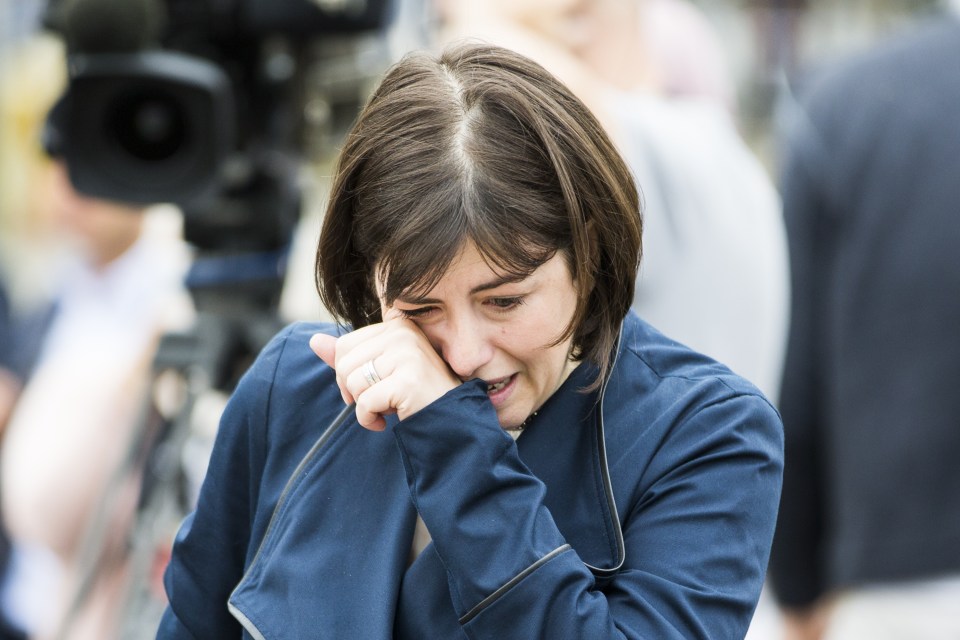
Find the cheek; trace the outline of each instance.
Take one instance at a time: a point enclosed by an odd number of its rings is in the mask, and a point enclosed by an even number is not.
[[[501,336],[512,344],[517,353],[523,352],[539,360],[551,360],[557,354],[564,360],[570,347],[570,338],[560,344],[553,345],[563,333],[573,318],[577,302],[575,290],[566,283],[562,283],[554,289],[555,294],[526,310],[522,321],[501,328]]]
[[[564,360],[569,349],[568,340],[558,345],[553,344],[562,332],[566,325],[552,322],[547,323],[539,322],[531,322],[511,328],[503,328],[500,333],[500,345],[506,351],[510,352],[512,356],[533,366],[551,366],[555,360]]]

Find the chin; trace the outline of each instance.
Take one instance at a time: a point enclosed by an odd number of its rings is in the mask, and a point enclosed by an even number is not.
[[[507,414],[503,415],[498,412],[498,421],[501,427],[501,428],[508,429],[517,427],[522,421],[518,420],[515,416]]]

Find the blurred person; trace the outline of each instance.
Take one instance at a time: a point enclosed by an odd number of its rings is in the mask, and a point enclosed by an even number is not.
[[[501,47],[459,44],[438,54],[412,53],[389,70],[347,137],[336,172],[317,250],[317,285],[324,304],[343,324],[295,323],[270,343],[241,381],[226,408],[196,510],[182,525],[165,578],[170,603],[157,638],[301,637],[404,638],[733,638],[744,634],[760,593],[779,491],[781,428],[776,411],[754,386],[716,362],[665,337],[629,311],[641,250],[641,212],[635,180],[596,119],[566,87],[533,61]]]
[[[648,89],[655,88],[656,92],[667,97],[704,100],[724,107],[732,114],[738,114],[736,87],[729,67],[728,56],[717,30],[698,6],[686,0],[632,0],[640,9],[634,47],[638,47],[652,70],[653,83]],[[618,51],[625,53],[622,45],[609,48],[601,39],[594,37],[590,41],[591,46],[607,50],[607,57],[616,56]],[[635,26],[625,22],[618,27],[628,34]],[[616,23],[608,19],[605,28],[618,28]],[[637,87],[636,75],[632,80],[633,88]],[[609,68],[609,63],[602,63],[603,67]],[[594,62],[593,66],[599,68],[600,64]],[[603,5],[596,5],[602,11]]]
[[[952,14],[916,27],[823,72],[806,89],[792,116],[786,138],[782,183],[793,276],[793,312],[781,403],[787,441],[784,491],[771,568],[772,584],[786,614],[790,640],[960,639],[960,443],[958,382],[960,378],[960,236],[958,162],[960,139],[957,124],[960,95],[960,20]]]
[[[748,0],[744,9],[749,16],[753,25],[757,50],[753,61],[757,66],[755,73],[772,88],[781,82],[781,76],[792,80],[800,71],[801,38],[804,20],[812,8],[810,0]]]
[[[123,488],[106,486],[125,456],[140,420],[150,363],[160,334],[183,319],[186,305],[182,283],[187,258],[179,238],[176,214],[87,197],[73,189],[65,166],[58,161],[50,167],[48,188],[54,210],[71,244],[73,258],[65,260],[61,287],[38,360],[19,397],[4,438],[0,461],[3,513],[14,547],[12,566],[2,593],[7,615],[33,638],[59,637],[74,640],[112,637],[111,626],[124,590],[125,537],[137,496],[136,477]],[[103,542],[97,546],[96,577],[91,587],[79,594],[82,569],[89,561],[83,538],[107,491],[116,491]]]

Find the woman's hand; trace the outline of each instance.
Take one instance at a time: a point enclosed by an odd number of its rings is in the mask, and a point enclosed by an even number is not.
[[[392,318],[389,314],[385,322],[367,326],[337,338],[323,334],[315,334],[310,341],[311,349],[336,371],[337,382],[344,400],[348,404],[355,402],[357,419],[363,427],[373,430],[383,430],[386,425],[384,416],[396,413],[401,420],[425,407],[461,383],[413,321],[396,315]]]

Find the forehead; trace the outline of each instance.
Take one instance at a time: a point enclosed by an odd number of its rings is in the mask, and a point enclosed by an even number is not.
[[[471,241],[467,241],[439,274],[438,278],[428,283],[415,283],[400,292],[397,297],[406,301],[421,300],[437,301],[441,298],[463,294],[472,294],[492,289],[510,283],[520,282],[536,276],[544,262],[548,262],[547,257],[539,264],[523,268],[507,266],[503,267],[499,266],[490,259]],[[376,284],[378,297],[383,301],[388,302],[383,281],[379,277]],[[384,277],[389,278],[389,273],[383,273]]]
[[[503,273],[498,273],[488,262],[478,249],[474,242],[467,240],[447,268],[442,279],[451,279],[468,278],[474,276],[490,276],[499,277]]]
[[[438,278],[429,282],[414,282],[405,288],[399,297],[417,297],[430,296],[431,292],[443,289],[456,289],[463,288],[470,289],[480,284],[496,280],[516,280],[520,279],[494,267],[484,256],[473,241],[467,240],[444,268],[440,272]],[[377,292],[380,297],[384,297],[385,284],[383,278],[390,278],[389,271],[384,272],[378,269]]]

